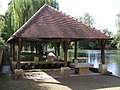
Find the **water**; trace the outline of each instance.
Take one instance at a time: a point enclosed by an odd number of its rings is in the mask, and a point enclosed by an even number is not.
[[[105,52],[105,59],[106,61],[105,62],[107,65],[108,70],[112,72],[114,75],[119,76],[120,76],[120,51],[118,50],[108,50],[106,51]],[[78,52],[78,56],[79,58],[81,54],[82,55],[86,57],[87,57],[87,62],[90,63],[94,64],[94,67],[97,68],[98,68],[99,64],[101,63],[101,59],[99,58],[101,58],[101,54],[100,50],[79,50]],[[71,51],[69,51],[69,56],[68,54],[70,60],[72,58],[70,57],[74,55],[71,55],[74,53]]]
[[[119,76],[120,76],[120,50],[106,50],[105,53],[105,62],[107,65],[108,70],[114,74],[114,75]],[[99,50],[79,50],[78,48],[77,56],[79,57],[83,56],[81,57],[87,57],[86,61],[89,63],[95,64],[94,65],[94,67],[97,68],[98,68],[98,67],[101,62],[101,51]],[[74,50],[73,49],[69,49],[68,52],[68,61],[72,61],[74,59],[73,55],[74,57]],[[64,56],[64,54],[62,49],[61,48],[61,52],[60,55],[61,53],[60,57],[61,59],[65,59],[63,58]]]

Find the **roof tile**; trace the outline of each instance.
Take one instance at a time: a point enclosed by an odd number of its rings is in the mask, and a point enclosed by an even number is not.
[[[34,38],[38,39],[51,38],[61,38],[78,39],[110,39],[110,37],[102,33],[98,30],[89,26],[86,25],[70,16],[57,10],[46,4],[43,7],[35,13],[24,25],[13,34],[12,39],[14,39],[14,37],[21,38],[25,38],[30,39]]]

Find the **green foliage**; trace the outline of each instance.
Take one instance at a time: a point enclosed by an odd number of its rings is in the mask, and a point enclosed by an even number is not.
[[[0,37],[0,45],[4,45],[5,44],[5,40],[4,42],[3,38]]]
[[[116,36],[115,34],[113,38],[114,38],[113,43],[116,45],[117,49],[120,49],[120,32],[117,32]]]
[[[111,32],[107,29],[103,29],[103,33],[109,35],[109,36],[113,36],[113,33]]]
[[[79,48],[88,49],[99,49],[100,47],[100,45],[99,45],[97,40],[93,40],[95,41],[83,41],[79,42]],[[95,24],[94,19],[89,13],[85,13],[83,17],[79,16],[76,17],[77,19],[88,25],[93,26]],[[114,44],[112,40],[108,40],[110,41],[107,41],[107,46],[109,46],[109,48],[114,47],[115,49],[115,42]],[[104,29],[103,32],[105,34],[111,36],[113,35],[112,32],[111,33],[108,29]],[[120,21],[120,20],[119,19],[119,21]]]
[[[85,16],[77,16],[76,18],[79,20],[84,22],[85,24],[93,26],[95,24],[94,19],[90,14],[86,12],[84,15]]]
[[[115,15],[117,16],[116,25],[118,29],[118,32],[120,32],[120,14]]]
[[[26,61],[30,61],[35,59],[33,58],[37,55],[35,53],[27,52],[21,52],[21,60]]]
[[[115,40],[107,40],[107,43],[106,43],[108,47],[108,48],[112,49],[116,49],[116,45],[114,41]],[[107,35],[112,37],[113,35],[114,34],[107,29],[103,29],[103,33]]]
[[[80,41],[78,45],[80,47],[78,48],[85,49],[98,49],[99,48],[98,41],[89,41],[85,40],[87,41],[83,40],[85,41]],[[86,12],[84,15],[85,16],[77,16],[76,18],[84,23],[84,24],[92,26],[95,24],[94,19],[90,14]]]
[[[0,48],[2,48],[5,44],[5,42],[1,36],[0,38]]]
[[[5,20],[3,15],[0,15],[0,30],[2,30],[4,28],[5,24]]]
[[[84,40],[83,42],[83,40],[78,43],[80,49],[99,49],[100,47],[98,40],[88,41],[90,40]]]
[[[0,47],[2,47],[5,43],[5,42],[1,36],[2,30],[4,29],[5,25],[5,20],[3,15],[0,15]]]
[[[116,45],[117,49],[120,49],[120,14],[118,14],[117,17],[116,25],[118,29],[117,34],[115,34],[113,38],[114,38],[113,42],[112,43]]]
[[[5,19],[4,17],[5,21],[5,25],[3,30],[2,31],[2,37],[6,40],[18,29],[34,14],[37,10],[45,4],[45,0],[11,0],[11,2],[9,3],[7,12],[5,14]],[[60,7],[59,6],[57,1],[55,0],[48,0],[48,4],[56,8]]]

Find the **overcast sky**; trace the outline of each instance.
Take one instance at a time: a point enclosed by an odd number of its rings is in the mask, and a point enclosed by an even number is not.
[[[110,31],[111,31],[115,34],[117,30],[116,26],[115,25],[116,16],[119,12],[120,14],[120,0],[57,0],[59,3],[59,10],[70,15],[74,17],[75,16],[83,16],[85,12],[91,13],[89,14],[93,17],[96,24],[94,25],[96,28],[101,30],[102,29],[106,29],[106,28]],[[7,3],[11,0],[0,0],[1,4],[0,11],[1,14],[5,14],[4,13],[7,9]]]

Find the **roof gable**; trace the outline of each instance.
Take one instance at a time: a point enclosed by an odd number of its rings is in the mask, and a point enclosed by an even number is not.
[[[13,34],[12,39],[16,38],[20,38],[33,39],[33,38],[40,39],[53,38],[51,39],[58,38],[58,39],[60,38],[77,39],[109,39],[110,37],[102,33],[98,30],[94,28],[90,28],[92,27],[86,25],[79,21],[74,19],[74,18],[61,12],[46,4],[38,10],[24,25]]]

